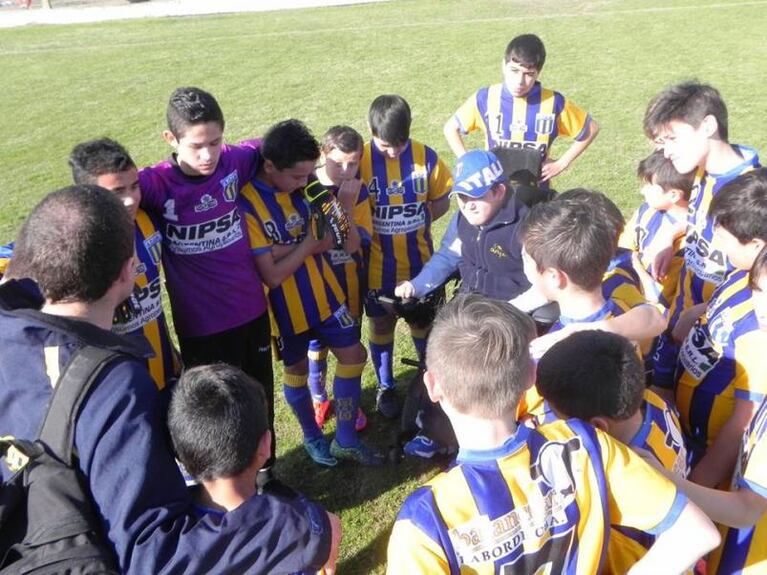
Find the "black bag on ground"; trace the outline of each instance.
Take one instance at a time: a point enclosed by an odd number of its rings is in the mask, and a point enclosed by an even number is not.
[[[57,382],[39,437],[35,442],[6,437],[0,438],[0,454],[15,474],[0,487],[0,575],[32,574],[37,575],[60,574],[82,575],[119,573],[114,555],[103,531],[101,521],[94,511],[84,476],[78,467],[74,450],[75,424],[80,407],[103,368],[121,354],[89,345],[76,352]]]

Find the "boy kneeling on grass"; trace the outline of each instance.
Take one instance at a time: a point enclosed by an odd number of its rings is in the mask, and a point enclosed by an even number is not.
[[[456,465],[410,495],[401,508],[388,545],[388,573],[457,573],[464,569],[486,573],[597,573],[602,571],[610,524],[642,530],[659,536],[645,556],[631,568],[630,573],[681,573],[720,541],[713,524],[669,482],[623,444],[580,420],[557,421],[534,430],[516,426],[515,413],[520,397],[535,379],[535,370],[528,349],[535,332],[531,319],[508,304],[474,295],[458,296],[439,312],[428,340],[424,381],[432,401],[439,401],[453,425],[460,447]]]

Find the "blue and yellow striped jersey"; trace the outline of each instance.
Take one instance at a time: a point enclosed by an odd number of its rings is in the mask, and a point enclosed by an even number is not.
[[[654,533],[662,532],[673,524],[686,503],[686,497],[627,447],[591,426],[577,420],[552,422],[535,430],[523,426],[499,448],[485,451],[460,450],[456,465],[410,495],[399,512],[388,546],[388,573],[487,573],[519,574],[536,573],[567,574],[598,573],[604,568],[610,523]],[[640,491],[648,497],[635,497]]]
[[[485,133],[487,150],[496,147],[538,149],[543,158],[547,157],[554,140],[560,135],[580,141],[586,138],[589,132],[590,116],[558,92],[544,88],[538,83],[523,97],[514,97],[502,83],[482,88],[469,97],[455,113],[454,118],[464,134],[480,129]]]
[[[13,242],[5,245],[0,246],[0,279],[5,273],[13,253]]]
[[[368,289],[392,291],[397,283],[411,279],[417,275],[433,253],[431,230],[431,216],[429,203],[445,196],[452,188],[452,177],[446,164],[439,159],[435,151],[419,142],[411,139],[403,153],[397,159],[391,159],[381,152],[370,142],[365,144],[360,170],[361,176],[369,191],[371,201],[373,234],[370,253],[368,280]]]
[[[722,544],[712,554],[708,563],[708,572],[712,574],[723,574],[762,575],[767,567],[767,515],[763,515],[754,527],[738,529],[720,526],[722,534]],[[767,402],[762,402],[747,431],[744,435],[740,456],[732,482],[732,489],[747,489],[767,499]]]
[[[709,300],[716,286],[720,284],[726,274],[733,269],[723,252],[712,245],[714,233],[714,222],[708,218],[708,210],[711,202],[721,187],[734,179],[738,176],[759,166],[758,155],[754,149],[743,146],[733,146],[743,158],[743,162],[734,168],[723,174],[709,174],[702,167],[697,170],[688,207],[688,220],[684,251],[684,264],[681,268],[676,296],[670,309],[670,325],[673,326],[683,310]]]
[[[366,186],[362,184],[354,210],[350,215],[353,219],[361,239],[361,246],[357,253],[350,254],[342,249],[334,249],[328,250],[328,256],[334,272],[346,296],[347,307],[353,317],[359,319],[362,315],[363,298],[367,290],[367,257],[369,253],[372,236],[372,215],[370,207],[369,193]],[[338,188],[334,186],[327,186],[334,194],[338,194]]]
[[[616,299],[628,304],[630,308],[647,303],[642,293],[640,280],[632,264],[630,251],[619,247],[615,255],[610,262],[602,280],[602,294],[605,300]]]
[[[145,337],[155,354],[147,360],[147,369],[160,390],[179,377],[181,370],[181,362],[172,342],[162,306],[161,286],[162,280],[160,274],[162,250],[162,237],[154,222],[145,211],[138,209],[135,221],[135,249],[138,262],[133,295],[134,300],[138,303],[138,313],[126,322],[113,324],[112,331],[131,336]]]
[[[345,296],[325,254],[313,254],[289,277],[278,287],[267,290],[272,321],[273,335],[288,336],[305,332],[326,320],[345,302]],[[242,188],[237,201],[244,215],[252,253],[256,255],[270,251],[273,245],[298,245],[310,231],[311,210],[300,189],[290,193],[282,193],[254,178]]]
[[[590,323],[615,317],[623,314],[634,306],[622,300],[615,298],[610,299],[605,299],[604,303],[600,309],[589,315],[579,318],[575,318],[564,316],[560,316],[558,320],[550,327],[549,334],[563,329],[567,325],[573,323]]]
[[[629,220],[619,242],[620,246],[639,254],[642,265],[647,272],[651,274],[655,256],[666,247],[665,242],[669,237],[675,237],[672,247],[673,255],[666,277],[661,281],[655,281],[655,293],[646,295],[655,297],[665,308],[669,307],[675,295],[679,282],[679,276],[684,258],[683,246],[684,242],[684,233],[677,231],[681,223],[668,212],[653,209],[646,203],[642,203]]]
[[[714,292],[705,313],[694,325],[681,346],[677,367],[677,380],[675,396],[684,430],[690,440],[689,445],[695,462],[716,437],[722,426],[731,416],[736,399],[761,403],[767,391],[767,364],[764,360],[764,354],[767,349],[767,332],[760,330],[752,301],[747,272],[736,270],[729,273]]]

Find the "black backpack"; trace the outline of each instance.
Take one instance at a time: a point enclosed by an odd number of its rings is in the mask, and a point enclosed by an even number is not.
[[[60,574],[82,575],[119,573],[113,552],[107,540],[100,520],[94,511],[85,478],[78,467],[74,450],[75,423],[80,407],[103,368],[121,355],[117,352],[87,345],[76,352],[57,382],[39,437],[35,442],[8,437],[0,437],[0,454],[15,474],[0,487],[0,575],[32,574],[37,575]]]

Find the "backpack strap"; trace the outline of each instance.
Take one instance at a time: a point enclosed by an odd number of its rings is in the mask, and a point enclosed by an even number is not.
[[[67,465],[73,465],[75,421],[83,402],[107,365],[123,354],[116,351],[89,345],[85,346],[76,351],[57,381],[40,433],[39,439],[48,446],[52,453]]]

